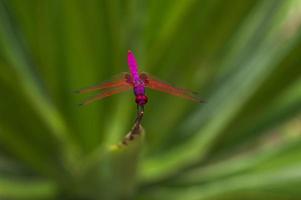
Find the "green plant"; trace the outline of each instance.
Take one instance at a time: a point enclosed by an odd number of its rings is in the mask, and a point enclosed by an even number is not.
[[[300,199],[301,171],[300,115],[301,105],[301,72],[300,63],[301,41],[301,5],[299,0],[233,1],[206,0],[150,1],[92,0],[88,1],[70,0],[9,0],[0,0],[0,197],[6,199],[131,199],[150,200],[171,199],[176,200],[231,199]],[[82,99],[71,91],[106,79],[112,75],[127,70],[126,53],[128,49],[134,50],[142,69],[179,85],[198,90],[207,103],[196,104],[148,90],[149,100],[143,121],[144,133],[126,147],[119,148],[113,145],[118,144],[130,129],[135,117],[135,106],[132,93],[121,94],[83,108],[76,106]]]

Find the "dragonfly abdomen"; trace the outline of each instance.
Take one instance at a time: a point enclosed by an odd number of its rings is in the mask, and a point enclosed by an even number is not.
[[[135,81],[139,80],[138,67],[136,60],[133,53],[130,51],[128,51],[128,65],[131,73],[133,77],[134,82]]]

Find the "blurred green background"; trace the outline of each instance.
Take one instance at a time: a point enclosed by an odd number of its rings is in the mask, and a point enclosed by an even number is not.
[[[154,200],[277,199],[301,199],[301,69],[300,65],[301,45],[301,0],[233,0],[229,1],[215,0],[126,0],[0,0],[0,199],[55,199]],[[88,96],[73,94],[74,90],[100,82],[128,69],[126,59],[128,49],[134,51],[141,69],[174,84],[197,91],[207,103],[197,104],[158,92],[148,91],[149,102],[146,106],[143,122],[145,134],[124,148],[113,148],[129,131],[135,118],[136,108],[132,92],[128,92],[105,99],[86,107],[76,105]]]

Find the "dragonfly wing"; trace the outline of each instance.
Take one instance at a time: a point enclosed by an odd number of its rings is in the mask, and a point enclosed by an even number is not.
[[[129,86],[123,86],[109,90],[104,91],[104,92],[97,95],[86,100],[82,103],[79,105],[87,105],[92,103],[98,100],[101,100],[102,99],[113,95],[116,94],[127,91],[132,88]]]
[[[140,75],[140,79],[144,81],[145,87],[155,90],[167,93],[172,95],[177,96],[190,100],[197,102],[204,102],[197,94],[197,93],[191,91],[183,88],[179,88],[171,85],[171,84],[165,82],[157,78],[145,73],[141,73]]]
[[[94,86],[92,86],[78,90],[77,92],[82,94],[103,89],[112,88],[120,87],[125,86],[129,86],[133,85],[133,83],[131,75],[128,73],[125,72],[121,74],[115,76],[110,80]]]

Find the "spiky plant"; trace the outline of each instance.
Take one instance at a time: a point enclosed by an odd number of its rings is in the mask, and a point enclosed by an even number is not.
[[[301,199],[301,145],[300,132],[301,88],[301,31],[301,0],[233,0],[229,1],[213,0],[154,0],[150,1],[94,0],[85,1],[75,0],[0,0],[0,199],[99,199],[108,200],[135,199],[140,200],[269,199]],[[131,128],[135,115],[135,106],[132,93],[121,94],[79,109],[77,105],[82,99],[74,94],[73,90],[104,80],[126,69],[126,53],[129,48],[136,53],[140,66],[144,70],[182,86],[194,89],[200,93],[207,103],[195,104],[173,97],[148,91],[150,101],[146,107],[143,121],[144,133],[128,145],[121,148],[116,146]]]

